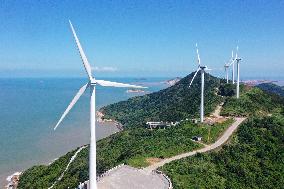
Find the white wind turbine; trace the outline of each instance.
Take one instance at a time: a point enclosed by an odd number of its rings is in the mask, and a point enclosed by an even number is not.
[[[147,88],[145,87],[120,83],[108,81],[101,80],[97,80],[92,76],[91,67],[89,63],[81,45],[74,29],[70,20],[69,19],[70,26],[82,60],[83,64],[88,76],[89,81],[85,85],[81,87],[59,120],[54,128],[54,131],[69,112],[79,99],[81,96],[86,90],[88,87],[90,90],[90,131],[91,129],[90,137],[90,141],[89,164],[89,189],[97,189],[96,178],[96,137],[95,133],[96,133],[95,129],[96,117],[95,119],[96,114],[95,107],[95,88],[97,84],[102,86],[111,87],[119,87],[142,88]]]
[[[233,53],[232,55],[232,60],[230,64],[228,65],[231,66],[232,66],[232,82],[234,85],[235,81],[235,59],[233,59]]]
[[[199,52],[197,42],[196,44],[196,49],[198,61],[198,67],[190,83],[189,87],[191,87],[192,83],[196,76],[199,71],[201,72],[201,94],[200,111],[200,122],[202,123],[204,120],[204,74],[205,70],[211,70],[206,66],[202,66],[201,64]]]
[[[234,60],[233,57],[233,52],[232,50],[232,55],[230,60],[229,61],[229,62],[224,65],[225,71],[226,76],[225,74],[226,79],[226,83],[230,82],[229,81],[229,72],[228,74],[229,70],[230,63]]]
[[[240,67],[239,63],[241,59],[241,58],[238,57],[238,45],[237,48],[235,60],[237,63],[237,85],[236,89],[237,93],[237,98],[239,98],[239,87],[240,73]]]

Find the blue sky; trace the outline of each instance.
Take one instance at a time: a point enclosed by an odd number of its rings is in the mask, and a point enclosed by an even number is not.
[[[69,18],[72,22],[90,62],[95,69],[95,74],[100,77],[133,76],[143,77],[152,76],[183,76],[193,71],[196,67],[195,43],[198,41],[202,62],[212,68],[217,68],[212,73],[223,77],[223,65],[230,58],[231,50],[239,44],[239,53],[242,58],[241,67],[243,77],[275,78],[283,75],[284,66],[283,62],[284,56],[284,1],[269,0],[265,1],[225,1],[221,0],[181,1],[164,1],[153,0],[137,1],[40,1],[16,1],[0,0],[0,77],[50,77],[84,76],[84,71],[68,23]]]

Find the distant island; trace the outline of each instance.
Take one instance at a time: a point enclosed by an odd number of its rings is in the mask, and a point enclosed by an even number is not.
[[[168,80],[161,82],[165,84],[166,84],[170,86],[173,86],[174,85],[182,79],[181,77],[178,77]]]
[[[145,91],[140,89],[129,89],[125,91],[128,93],[145,93]]]
[[[275,80],[271,80],[259,79],[255,79],[253,80],[249,80],[241,81],[245,84],[251,86],[256,86],[261,84],[276,83],[279,81]]]

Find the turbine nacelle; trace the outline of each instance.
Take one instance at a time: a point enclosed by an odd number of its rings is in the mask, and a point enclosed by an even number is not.
[[[196,42],[196,47],[197,59],[198,67],[190,83],[189,87],[191,87],[192,83],[194,80],[198,72],[202,70],[204,73],[204,71],[208,71],[212,70],[207,67],[209,66],[201,65],[201,61],[200,57],[197,43]]]
[[[89,83],[91,84],[89,85],[96,85],[97,83],[95,78],[93,77],[92,77]]]

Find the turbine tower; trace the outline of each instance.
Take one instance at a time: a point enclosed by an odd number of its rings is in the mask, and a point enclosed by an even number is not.
[[[92,75],[91,67],[84,52],[76,33],[70,20],[69,19],[69,23],[78,49],[84,66],[86,72],[89,80],[86,84],[81,87],[59,120],[54,128],[54,131],[73,107],[79,99],[81,96],[86,90],[88,87],[90,90],[90,132],[91,130],[90,137],[90,141],[89,164],[89,189],[97,189],[96,178],[96,137],[95,133],[96,133],[95,127],[96,123],[95,98],[96,84],[106,87],[119,87],[142,88],[147,88],[145,87],[120,83],[102,80],[96,80]]]
[[[196,48],[198,63],[198,67],[190,83],[189,87],[191,87],[192,83],[196,76],[199,71],[200,71],[201,75],[201,94],[200,111],[200,122],[202,123],[204,120],[204,76],[205,70],[210,70],[206,67],[208,66],[202,66],[201,64],[199,52],[197,42],[196,44]]]
[[[226,83],[230,82],[229,81],[229,72],[228,74],[229,70],[230,62],[231,64],[234,59],[233,58],[233,52],[232,50],[232,55],[228,63],[227,62],[224,66],[226,74],[225,76],[226,78]]]
[[[235,61],[231,61],[233,62],[229,65],[232,66],[232,81],[234,85],[235,83]]]
[[[237,93],[237,98],[239,98],[239,87],[240,73],[240,67],[239,63],[241,60],[242,59],[238,57],[238,45],[237,47],[237,51],[235,61],[236,59],[237,65],[237,85],[236,89]]]
[[[225,74],[226,79],[226,83],[228,83],[229,79],[228,77],[228,73],[229,65],[227,64],[224,65],[226,76]]]

